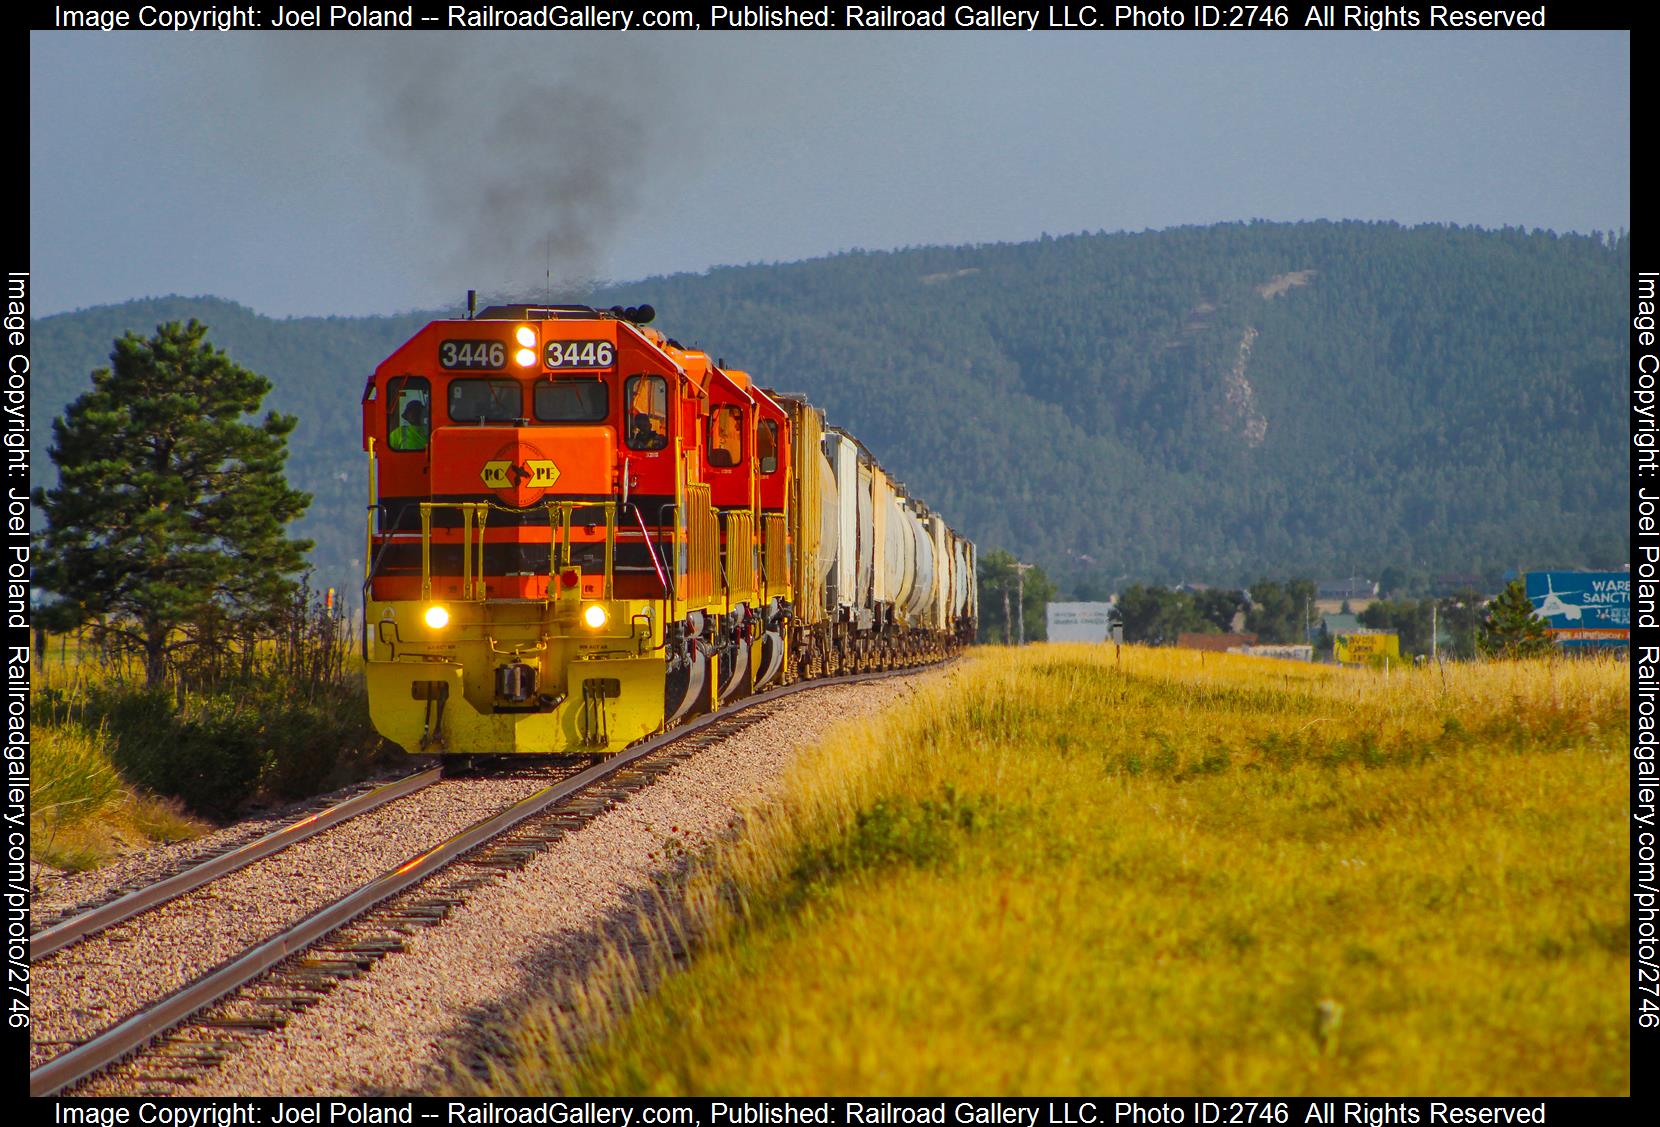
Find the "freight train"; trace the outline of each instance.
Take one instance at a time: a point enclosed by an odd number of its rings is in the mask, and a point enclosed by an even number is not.
[[[370,479],[362,628],[371,715],[378,731],[410,753],[458,760],[515,755],[605,755],[701,713],[791,681],[935,662],[974,638],[977,614],[974,547],[889,475],[856,437],[831,426],[802,395],[763,389],[749,374],[651,329],[652,307],[602,310],[578,305],[501,305],[474,313],[470,296],[468,317],[431,322],[377,367],[362,393],[362,430]]]

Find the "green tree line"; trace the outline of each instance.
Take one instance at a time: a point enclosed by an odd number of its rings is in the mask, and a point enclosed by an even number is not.
[[[662,328],[687,344],[702,344],[779,390],[804,392],[868,445],[886,467],[980,546],[1039,564],[1062,590],[1189,581],[1236,587],[1264,574],[1478,574],[1488,583],[1515,566],[1611,566],[1629,557],[1628,480],[1604,467],[1624,462],[1625,293],[1631,258],[1629,237],[1352,222],[1247,222],[1129,234],[1079,234],[1028,243],[855,252],[805,262],[720,268],[561,297],[600,304],[653,302]],[[357,405],[365,377],[428,316],[272,320],[222,301],[168,298],[45,318],[38,324],[34,448],[43,455],[50,423],[117,335],[165,320],[204,319],[230,356],[272,378],[271,406],[299,418],[291,439],[295,485],[315,498],[297,533],[317,542],[312,558],[329,584],[350,585],[360,573],[364,485]]]

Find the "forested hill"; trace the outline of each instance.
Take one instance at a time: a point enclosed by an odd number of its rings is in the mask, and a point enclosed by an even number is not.
[[[586,296],[597,304],[652,302],[663,330],[752,372],[764,385],[807,393],[924,499],[985,548],[1006,547],[1064,577],[1241,583],[1262,575],[1379,573],[1386,565],[1428,573],[1618,564],[1628,557],[1624,315],[1630,239],[1385,224],[1260,222],[1144,233],[1047,238],[1035,243],[851,253],[795,264],[733,267],[642,282]],[[45,318],[37,324],[33,437],[37,471],[48,471],[49,418],[84,387],[120,332],[192,315],[212,326],[211,339],[277,384],[271,405],[300,415],[290,477],[317,497],[303,531],[318,541],[317,564],[336,583],[359,555],[364,488],[357,405],[364,378],[424,317],[269,320],[223,300],[166,298]]]

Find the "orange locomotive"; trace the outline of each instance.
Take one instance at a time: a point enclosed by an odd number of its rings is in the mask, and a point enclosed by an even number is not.
[[[977,612],[973,547],[894,483],[856,439],[825,427],[821,413],[799,396],[777,394],[648,327],[653,310],[513,305],[428,325],[378,367],[363,393],[363,431],[371,481],[363,628],[371,713],[380,732],[412,753],[472,756],[609,753],[693,715],[794,679],[933,661],[973,637]]]

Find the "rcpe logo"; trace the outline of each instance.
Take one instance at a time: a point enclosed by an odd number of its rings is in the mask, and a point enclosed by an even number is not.
[[[530,506],[540,500],[545,491],[554,486],[560,476],[560,469],[538,449],[526,443],[511,442],[499,449],[494,457],[481,466],[480,477],[487,488],[494,490],[508,503],[520,507]]]
[[[514,488],[521,485],[534,489],[550,488],[558,480],[559,470],[551,460],[539,459],[527,459],[521,464],[503,459],[489,461],[482,467],[481,478],[488,487],[499,490]]]

